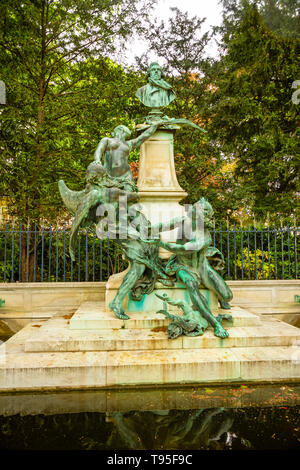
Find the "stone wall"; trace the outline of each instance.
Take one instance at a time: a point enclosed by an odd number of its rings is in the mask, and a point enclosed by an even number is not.
[[[5,299],[5,304],[0,310],[0,320],[5,321],[14,330],[18,329],[17,325],[23,326],[32,320],[45,319],[60,311],[70,313],[76,310],[83,301],[104,301],[105,295],[105,282],[76,282],[70,283],[58,282],[56,283],[1,283],[0,288],[0,298]],[[228,283],[233,292],[233,298],[232,305],[243,307],[254,313],[269,315],[277,315],[280,319],[296,325],[300,318],[300,303],[295,303],[294,299],[295,295],[300,295],[300,280],[293,280],[261,281],[229,281]]]

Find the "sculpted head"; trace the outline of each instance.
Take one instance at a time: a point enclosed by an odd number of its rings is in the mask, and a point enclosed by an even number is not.
[[[112,137],[116,137],[122,140],[123,139],[125,140],[131,136],[131,132],[127,127],[123,125],[120,125],[116,127],[112,133]]]
[[[209,228],[213,228],[213,222],[214,212],[212,207],[210,203],[203,197],[193,205],[193,213],[196,217],[200,217],[203,221],[205,226]]]
[[[150,64],[149,68],[148,66],[147,76],[147,80],[149,77],[155,80],[159,80],[162,78],[163,78],[162,68],[161,67],[158,63],[154,62]]]
[[[161,66],[156,62],[152,62],[149,66],[147,72],[147,79],[148,83],[137,90],[136,97],[146,106],[152,108],[159,108],[168,106],[176,97],[175,93],[171,84],[167,83],[164,79],[164,75]]]

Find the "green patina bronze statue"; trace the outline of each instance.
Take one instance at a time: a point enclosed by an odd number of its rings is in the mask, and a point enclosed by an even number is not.
[[[197,336],[202,335],[207,328],[208,324],[207,320],[202,316],[200,312],[191,305],[184,300],[178,299],[172,299],[165,294],[161,295],[157,293],[155,295],[163,301],[163,309],[156,312],[159,313],[163,313],[166,317],[172,321],[169,325],[167,330],[167,334],[169,339],[174,339],[181,335],[192,336]],[[171,314],[168,311],[167,303],[168,304],[181,308],[183,312],[183,316]]]
[[[159,108],[167,105],[176,97],[171,87],[162,79],[161,68],[154,62],[149,68],[149,84],[138,90],[137,95],[145,105],[153,108],[144,125],[140,125],[140,134],[136,139],[125,140],[131,136],[130,130],[124,125],[120,125],[115,128],[111,138],[102,138],[94,154],[94,160],[87,168],[85,189],[81,191],[70,191],[63,180],[59,181],[59,188],[63,201],[74,217],[71,232],[69,248],[71,259],[75,259],[76,240],[80,226],[96,225],[96,233],[99,238],[109,237],[115,239],[129,263],[129,269],[109,306],[117,317],[125,320],[129,318],[123,307],[125,295],[130,294],[132,301],[138,301],[152,292],[157,281],[166,286],[174,286],[176,281],[184,284],[189,295],[191,304],[181,300],[176,300],[163,296],[164,306],[163,313],[172,320],[168,333],[169,337],[173,338],[182,334],[193,336],[202,334],[209,324],[214,328],[215,335],[224,338],[229,334],[221,325],[224,315],[214,317],[206,300],[199,290],[200,283],[215,293],[222,308],[230,308],[229,302],[233,296],[230,289],[212,266],[212,259],[221,267],[224,260],[220,252],[211,246],[212,242],[209,230],[212,225],[213,209],[205,199],[198,201],[186,215],[153,226],[144,214],[139,202],[138,189],[133,179],[128,160],[129,153],[134,149],[138,148],[159,129],[174,130],[185,124],[206,132],[187,119],[170,119],[166,116],[162,117]],[[164,242],[159,239],[154,239],[154,232],[158,237],[161,232],[173,230],[179,228],[180,235],[175,243]],[[184,313],[183,317],[168,314],[167,303],[180,307]],[[159,257],[159,247],[163,247],[174,254],[166,261]]]
[[[159,313],[163,313],[171,322],[168,327],[167,334],[169,339],[174,339],[181,335],[192,336],[201,336],[208,327],[208,321],[204,318],[196,307],[181,299],[172,299],[165,294],[165,293],[161,295],[156,293],[155,295],[163,301],[163,309],[156,312]],[[179,315],[175,315],[168,312],[167,304],[169,304],[181,308],[183,312],[183,316]],[[220,314],[215,318],[220,324],[225,319],[231,322],[233,321],[232,316],[228,314]],[[206,299],[202,296],[202,301]]]
[[[135,148],[139,148],[145,140],[151,136],[157,129],[161,123],[160,121],[150,126],[135,139],[126,141],[126,137],[131,135],[130,129],[122,125],[115,127],[112,138],[103,138],[99,143],[94,155],[94,161],[88,166],[86,176],[86,188],[82,191],[70,191],[62,179],[58,184],[61,196],[66,206],[75,217],[72,225],[69,249],[72,261],[75,261],[75,248],[76,238],[80,225],[87,225],[98,221],[96,212],[99,205],[112,204],[117,210],[119,198],[124,197],[128,203],[134,203],[138,201],[137,187],[134,182],[128,161],[128,156],[131,150]],[[102,165],[101,160],[104,155],[104,166]]]
[[[131,140],[125,140],[131,136],[131,132],[125,125],[120,125],[115,128],[112,134],[112,138],[103,138],[98,145],[94,155],[94,161],[100,163],[104,155],[104,166],[109,176],[113,178],[114,181],[123,183],[123,189],[130,191],[135,187],[134,181],[128,161],[129,154],[133,149],[140,148],[143,142],[155,133],[159,125],[163,124],[163,121],[158,121],[149,127],[136,138]]]
[[[168,261],[165,267],[165,271],[167,275],[171,276],[175,275],[178,281],[184,284],[189,293],[190,298],[192,303],[201,314],[214,328],[215,335],[224,338],[228,336],[228,332],[223,328],[221,324],[211,312],[205,298],[200,294],[199,285],[201,284],[208,289],[212,290],[217,295],[221,308],[230,309],[229,303],[232,298],[232,292],[220,275],[213,269],[209,262],[209,258],[218,254],[222,259],[223,257],[217,248],[211,247],[212,241],[209,228],[212,228],[213,220],[213,210],[210,204],[203,198],[192,206],[193,208],[187,216],[185,222],[185,229],[175,243],[171,243],[158,240],[145,240],[146,243],[152,244],[156,244],[175,254]]]
[[[152,108],[159,108],[167,106],[176,98],[176,96],[171,85],[166,82],[162,77],[163,77],[162,69],[158,63],[154,62],[149,65],[147,74],[148,84],[138,89],[136,93],[136,97],[146,106]]]
[[[126,295],[130,292],[133,300],[141,300],[144,294],[148,294],[152,292],[156,281],[160,281],[163,284],[169,286],[174,284],[165,272],[163,263],[159,256],[158,252],[159,248],[157,244],[149,245],[148,240],[143,240],[143,236],[147,235],[150,231],[157,233],[176,228],[182,223],[182,217],[175,218],[169,224],[169,221],[152,226],[143,213],[138,211],[138,207],[132,207],[137,211],[135,215],[129,217],[129,225],[131,228],[127,239],[118,237],[116,241],[121,246],[126,257],[130,262],[130,266],[129,271],[124,278],[113,301],[109,305],[117,317],[123,319],[127,319],[130,317],[124,312],[123,305],[123,301]]]

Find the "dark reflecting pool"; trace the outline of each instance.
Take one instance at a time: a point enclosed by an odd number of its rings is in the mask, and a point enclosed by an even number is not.
[[[243,385],[235,388],[200,388],[157,390],[97,391],[12,395],[0,395],[0,449],[95,450],[203,450],[300,449],[300,424],[299,385],[250,387]]]

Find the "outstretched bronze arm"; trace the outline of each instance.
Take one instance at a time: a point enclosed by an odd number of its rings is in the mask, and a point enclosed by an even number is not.
[[[183,244],[181,244],[166,242],[157,239],[155,240],[148,240],[142,239],[142,241],[146,243],[153,244],[155,243],[169,251],[178,254],[186,254],[187,251],[200,251],[205,245],[202,240],[198,239],[198,240],[195,239],[188,242],[182,245]]]
[[[135,139],[134,139],[126,142],[131,146],[131,149],[138,148],[141,146],[144,141],[145,141],[155,133],[158,127],[164,123],[166,123],[163,121],[159,121],[149,127],[141,134]]]
[[[155,233],[173,230],[174,229],[182,225],[182,223],[186,217],[187,216],[180,216],[175,218],[174,218],[165,222],[161,222],[152,226],[153,233]]]

